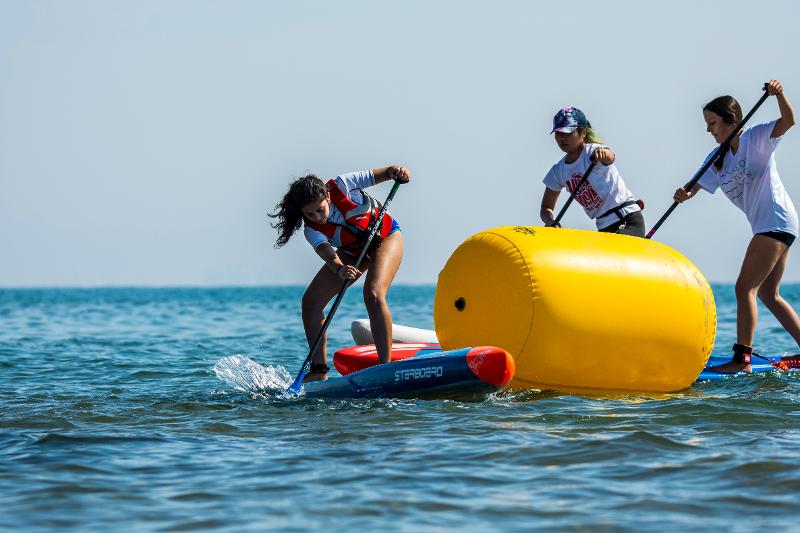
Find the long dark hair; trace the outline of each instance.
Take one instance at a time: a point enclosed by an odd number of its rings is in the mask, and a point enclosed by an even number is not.
[[[314,174],[309,174],[293,181],[290,185],[289,189],[280,202],[275,206],[276,214],[268,213],[269,218],[278,218],[277,224],[271,224],[273,228],[278,229],[280,233],[275,245],[276,249],[286,244],[294,233],[301,227],[303,220],[302,207],[308,203],[325,199],[328,193],[325,183]]]
[[[741,123],[743,117],[741,108],[736,99],[728,95],[724,95],[716,98],[707,103],[703,108],[703,111],[709,111],[721,117],[724,122],[735,126]],[[730,147],[729,145],[721,148],[719,155],[714,164],[717,171],[721,170],[724,158]]]

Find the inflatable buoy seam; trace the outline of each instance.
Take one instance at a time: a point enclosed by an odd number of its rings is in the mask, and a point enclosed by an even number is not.
[[[527,275],[527,282],[534,296],[531,300],[531,317],[528,330],[520,348],[519,353],[513,355],[515,359],[519,354],[524,353],[525,348],[532,332],[535,312],[535,302],[537,298],[535,294],[533,283],[533,278],[530,265],[520,248],[514,242],[504,235],[494,232],[484,232],[499,237],[509,243],[513,249],[517,252],[519,256],[522,260],[525,266],[525,271]]]

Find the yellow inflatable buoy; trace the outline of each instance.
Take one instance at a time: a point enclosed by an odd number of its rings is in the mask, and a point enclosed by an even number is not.
[[[505,349],[516,359],[516,374],[509,387],[513,390],[528,389],[650,391],[669,392],[684,389],[696,379],[710,355],[716,332],[716,313],[712,290],[702,273],[686,258],[666,245],[641,238],[580,230],[514,226],[487,230],[470,237],[455,250],[438,277],[434,306],[434,319],[437,336],[445,351],[465,346],[491,345]]]

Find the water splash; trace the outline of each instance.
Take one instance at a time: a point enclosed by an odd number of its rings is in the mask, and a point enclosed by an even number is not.
[[[245,392],[255,392],[286,389],[292,382],[291,376],[283,366],[262,366],[248,357],[236,354],[222,358],[215,363],[213,370],[218,378],[237,390]]]

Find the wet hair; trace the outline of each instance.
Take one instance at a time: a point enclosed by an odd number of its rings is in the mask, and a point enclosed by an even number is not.
[[[278,229],[280,234],[276,241],[275,247],[279,248],[287,243],[293,234],[302,226],[303,218],[302,207],[309,203],[326,198],[328,192],[324,182],[312,173],[295,180],[290,184],[289,189],[280,202],[275,207],[276,213],[268,213],[268,217],[278,219],[277,223],[271,224],[273,228]]]
[[[736,99],[728,95],[724,95],[713,99],[703,107],[703,111],[708,111],[713,113],[722,118],[723,122],[736,126],[742,121],[742,111],[740,106]],[[723,162],[725,155],[730,147],[724,145],[720,150],[718,157],[714,163],[715,168],[719,171],[722,167]]]

